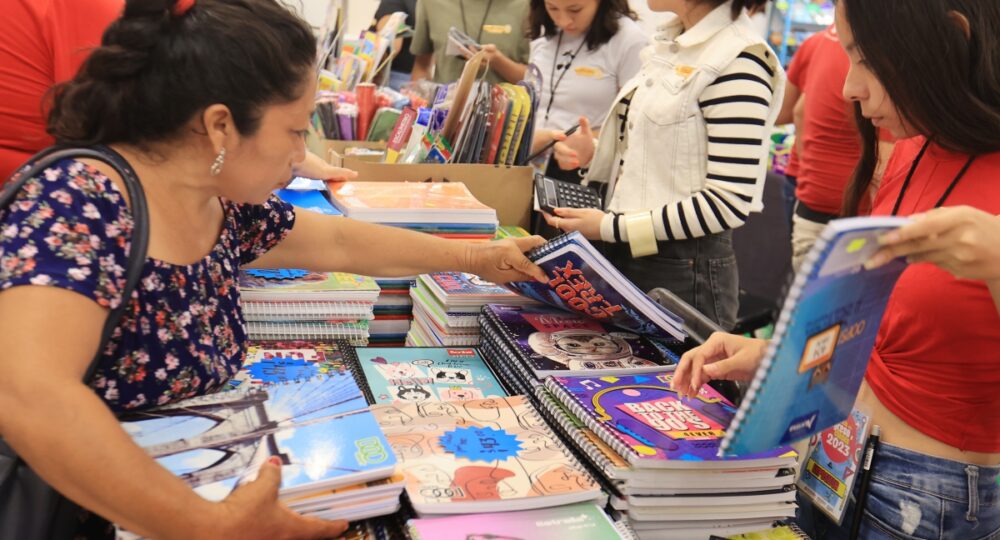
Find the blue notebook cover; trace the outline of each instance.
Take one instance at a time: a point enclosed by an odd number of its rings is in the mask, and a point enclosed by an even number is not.
[[[435,402],[442,401],[464,401],[507,396],[508,395],[476,349],[463,347],[392,348],[370,347],[359,347],[354,350],[354,358],[363,375],[374,404]]]
[[[875,270],[865,270],[863,265],[877,250],[879,237],[907,222],[907,218],[885,217],[861,217],[830,221],[797,275],[781,313],[771,343],[721,447],[726,455],[740,455],[758,452],[807,438],[847,418],[855,402],[889,297],[906,264],[901,258]]]
[[[321,191],[317,190],[304,190],[283,189],[275,191],[279,198],[286,202],[291,204],[296,207],[326,215],[342,215],[342,213],[328,201]]]
[[[515,292],[566,311],[585,315],[600,322],[656,338],[684,341],[686,335],[680,318],[651,299],[633,284],[577,231],[554,239],[528,254],[529,258],[541,267],[551,279],[544,284],[533,281],[514,282],[507,285]]]
[[[381,429],[368,409],[362,393],[349,373],[337,373],[299,381],[270,385],[243,385],[235,390],[201,396],[130,416],[122,425],[135,441],[162,465],[185,481],[207,500],[223,500],[239,483],[254,479],[259,468],[269,457],[278,456],[282,462],[281,498],[388,477],[394,470],[396,459]]]

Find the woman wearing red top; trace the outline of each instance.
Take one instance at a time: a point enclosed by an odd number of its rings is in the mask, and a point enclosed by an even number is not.
[[[997,363],[1000,347],[1000,148],[1000,46],[995,28],[1000,27],[1000,4],[994,0],[841,0],[837,8],[837,27],[851,63],[843,94],[856,105],[863,142],[861,162],[845,197],[845,214],[912,215],[916,221],[881,239],[886,246],[867,263],[875,267],[902,255],[912,262],[898,282],[889,301],[857,404],[870,412],[883,431],[861,525],[861,538],[1000,538],[1000,367]],[[764,353],[765,342],[718,333],[683,358],[674,381],[687,394],[707,379],[749,379]],[[877,156],[877,127],[888,130],[901,141],[896,147],[874,200],[869,199]],[[851,525],[848,518],[843,527],[819,532],[818,537],[837,538]]]

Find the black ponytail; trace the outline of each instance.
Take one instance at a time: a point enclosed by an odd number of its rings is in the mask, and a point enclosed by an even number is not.
[[[293,101],[301,95],[316,60],[315,40],[308,25],[274,0],[198,0],[184,14],[174,14],[174,0],[127,0],[122,16],[105,30],[101,46],[93,51],[74,79],[54,88],[47,129],[59,142],[86,145],[124,142],[140,145],[175,138],[195,114],[214,103],[225,104],[231,110],[237,130],[247,136],[256,132],[265,105]]]

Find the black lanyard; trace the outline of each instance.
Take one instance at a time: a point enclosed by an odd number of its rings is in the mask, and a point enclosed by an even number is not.
[[[484,26],[492,5],[493,0],[488,0],[486,8],[481,22],[479,26],[479,30],[476,39],[477,44],[481,44],[481,40]],[[463,29],[466,35],[470,35],[467,25],[466,17],[464,9],[464,0],[459,0],[460,11],[463,25]]]
[[[914,174],[930,144],[929,139],[923,146],[915,159],[903,184],[892,211],[891,215],[895,216],[897,213]],[[949,185],[943,194],[934,206],[935,209],[941,206],[974,162],[977,156],[970,156],[968,160]]]
[[[564,33],[560,30],[558,37],[556,50],[554,55],[550,77],[551,84],[550,91],[550,99],[546,109],[545,120],[547,122],[549,118],[549,114],[554,102],[554,95],[559,85],[570,68],[573,62],[586,43],[585,35],[575,52],[571,54],[568,62],[561,66],[561,72],[557,80],[555,77],[556,69],[556,64],[560,57],[559,50],[561,46],[561,40]]]

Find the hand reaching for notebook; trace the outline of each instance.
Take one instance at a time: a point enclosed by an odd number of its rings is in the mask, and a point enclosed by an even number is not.
[[[938,208],[925,213],[912,216],[913,222],[885,235],[879,240],[883,246],[865,265],[869,268],[876,268],[898,257],[907,257],[911,263],[926,262],[934,264],[959,278],[983,280],[989,282],[1000,281],[1000,243],[996,242],[1000,234],[1000,217],[968,206]]]
[[[674,373],[671,386],[682,397],[692,397],[697,395],[702,385],[713,379],[732,380],[751,380],[764,356],[768,344],[766,340],[754,339],[727,333],[715,332],[700,346],[692,349],[684,354]]]
[[[202,531],[204,538],[285,539],[338,538],[348,527],[347,521],[328,521],[299,515],[278,501],[278,492],[281,481],[281,469],[279,464],[270,460],[261,466],[257,479],[237,488],[223,501],[216,506],[221,514],[215,522],[219,524],[219,529],[210,531]]]
[[[472,243],[467,244],[465,271],[476,275],[488,281],[496,283],[505,283],[513,281],[529,281],[534,280],[544,283],[549,280],[544,271],[525,256],[524,252],[543,245],[545,241],[541,236],[531,236],[490,242]]]

